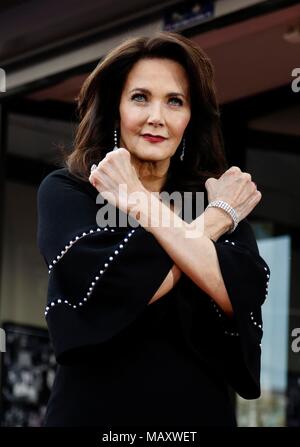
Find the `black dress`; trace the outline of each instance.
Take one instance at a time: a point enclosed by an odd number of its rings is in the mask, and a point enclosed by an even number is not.
[[[236,426],[231,389],[248,399],[254,399],[260,396],[260,366],[262,327],[261,306],[266,298],[269,268],[259,254],[253,231],[247,220],[241,221],[233,234],[224,235],[214,243],[223,277],[234,311],[234,320],[229,319],[207,294],[198,287],[184,274],[170,292],[152,304],[147,305],[173,265],[173,261],[152,235],[141,226],[97,226],[96,213],[102,208],[96,202],[97,191],[89,183],[78,180],[64,168],[53,172],[44,179],[38,190],[38,247],[49,269],[48,301],[45,313],[50,335],[58,365],[56,376],[44,421],[45,426],[203,426]]]

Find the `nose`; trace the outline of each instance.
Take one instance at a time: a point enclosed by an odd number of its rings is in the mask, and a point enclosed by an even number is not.
[[[162,106],[160,102],[155,102],[157,103],[153,103],[149,109],[149,113],[148,120],[147,119],[148,124],[151,124],[155,126],[163,126],[164,124],[164,119],[163,115]]]

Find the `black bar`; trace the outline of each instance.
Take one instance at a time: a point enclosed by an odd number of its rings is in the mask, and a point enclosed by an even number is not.
[[[5,103],[0,102],[0,284],[1,286],[2,281],[3,269],[3,250],[4,230],[5,196],[5,178],[6,158],[7,136],[7,111]],[[0,414],[1,412],[2,393],[0,393]],[[1,310],[1,303],[2,299],[1,290],[0,286],[0,310]],[[1,353],[0,364],[0,369],[2,366],[2,354]],[[0,326],[1,328],[2,316],[0,312]],[[2,390],[1,381],[1,372],[0,375],[0,390]]]
[[[3,247],[4,218],[5,206],[5,180],[6,158],[7,136],[7,125],[8,125],[6,104],[0,101],[0,217],[0,278],[0,285],[1,283],[2,269]],[[1,288],[0,290],[0,309],[1,307]],[[1,314],[0,316],[0,322],[1,320]]]

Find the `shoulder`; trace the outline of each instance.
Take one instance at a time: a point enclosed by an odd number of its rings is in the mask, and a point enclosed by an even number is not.
[[[62,195],[77,192],[85,193],[93,197],[97,196],[97,190],[88,182],[82,180],[78,178],[71,174],[67,168],[61,168],[53,171],[44,178],[40,184],[38,188],[38,198],[40,199],[45,196]]]
[[[37,202],[38,228],[38,245],[41,251],[48,252],[50,249],[50,254],[54,256],[51,247],[57,247],[58,241],[62,247],[66,240],[70,240],[79,234],[84,232],[86,228],[94,228],[96,224],[96,219],[98,208],[96,199],[98,192],[89,182],[85,182],[75,177],[65,168],[61,168],[53,171],[43,179],[38,189]]]
[[[81,181],[74,176],[69,172],[67,168],[62,168],[54,170],[50,173],[44,178],[40,184],[38,189],[41,190],[65,184],[72,184],[76,185],[77,184],[83,183],[85,182]]]

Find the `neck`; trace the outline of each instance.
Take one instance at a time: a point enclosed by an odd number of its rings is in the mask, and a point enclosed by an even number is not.
[[[149,161],[144,161],[139,159],[131,154],[131,160],[136,170],[138,176],[143,185],[148,191],[155,192],[161,192],[162,189],[166,181],[167,177],[170,160],[156,161],[157,162]]]

